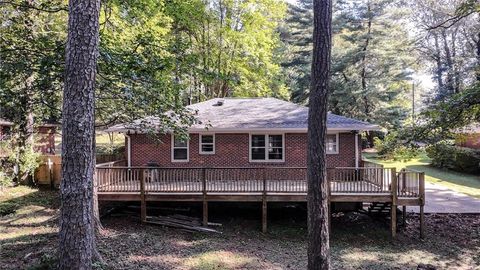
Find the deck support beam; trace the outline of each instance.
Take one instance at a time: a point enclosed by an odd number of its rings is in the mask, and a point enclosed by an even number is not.
[[[405,205],[403,205],[402,208],[402,222],[404,227],[406,227],[406,213],[407,209]]]
[[[146,206],[146,200],[145,187],[145,183],[146,173],[148,173],[149,172],[144,172],[140,182],[140,194],[141,212],[141,222],[146,222],[147,211]]]
[[[265,233],[267,232],[267,219],[268,221],[267,214],[267,200],[266,173],[265,169],[263,169],[263,177],[262,175],[263,181],[262,202],[262,232]]]
[[[208,226],[208,206],[207,195],[206,176],[206,170],[207,169],[203,168],[201,178],[202,176],[202,190],[203,212],[203,218],[202,220],[203,226]]]
[[[419,175],[419,183],[420,203],[420,238],[423,239],[425,238],[425,232],[424,215],[425,195],[425,173],[423,172],[422,171]]]
[[[207,202],[204,198],[203,203],[203,223],[202,221],[203,226],[208,226],[208,200]]]
[[[328,204],[328,227],[329,235],[331,235],[332,231],[332,204],[329,199]]]
[[[262,232],[265,233],[267,232],[267,219],[268,221],[267,214],[267,202],[266,200],[262,200]]]
[[[424,206],[422,205],[420,205],[420,238],[423,239],[425,238],[425,234],[424,217]]]
[[[391,211],[391,235],[392,239],[396,239],[397,223],[397,194],[398,186],[396,170],[395,168],[392,168],[391,177],[391,190],[392,194]]]

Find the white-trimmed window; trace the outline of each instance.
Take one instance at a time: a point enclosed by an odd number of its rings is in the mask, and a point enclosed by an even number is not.
[[[172,162],[188,162],[189,160],[189,141],[187,140],[182,139],[174,135],[172,135]]]
[[[215,135],[213,134],[200,134],[199,141],[199,153],[202,154],[215,154]]]
[[[284,161],[284,134],[250,134],[250,162],[264,162],[266,161],[271,162],[280,162]]]
[[[329,154],[338,154],[339,152],[339,142],[338,144],[339,139],[339,135],[338,133],[336,134],[327,134],[326,145],[326,153]]]

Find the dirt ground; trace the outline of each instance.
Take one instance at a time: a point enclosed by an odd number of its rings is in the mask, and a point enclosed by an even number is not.
[[[306,269],[306,218],[305,205],[269,204],[269,232],[265,234],[260,233],[260,205],[246,203],[240,207],[234,204],[212,204],[210,211],[211,221],[224,224],[219,229],[223,234],[194,233],[153,225],[141,224],[135,214],[127,215],[114,213],[102,219],[104,230],[96,242],[106,264],[95,263],[95,269],[269,269]],[[426,240],[419,239],[418,216],[409,213],[407,227],[399,227],[398,238],[391,242],[387,221],[356,213],[343,214],[339,213],[333,218],[331,243],[333,269],[416,269],[419,264],[430,264],[439,269],[480,269],[480,216],[461,214],[430,214],[426,216]],[[55,262],[58,226],[57,216],[59,203],[56,192],[25,189],[7,190],[7,194],[0,195],[0,269],[50,269]],[[200,216],[200,208],[194,204],[157,205],[157,206],[178,208],[183,215]],[[148,211],[152,215],[170,213],[164,210],[160,212]]]

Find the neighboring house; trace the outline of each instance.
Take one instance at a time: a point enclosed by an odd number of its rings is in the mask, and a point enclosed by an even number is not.
[[[463,147],[475,149],[480,149],[480,124],[476,124],[478,125],[472,125],[464,128],[460,130],[456,133],[455,140],[456,145]]]
[[[191,110],[197,112],[196,118],[200,123],[194,125],[189,128],[190,141],[183,141],[170,134],[160,135],[161,144],[134,125],[118,125],[110,128],[109,132],[123,132],[127,138],[127,156],[129,166],[141,166],[152,164],[163,167],[235,167],[268,166],[303,167],[307,165],[307,132],[308,108],[303,106],[273,98],[218,98],[187,106]],[[327,167],[359,167],[361,160],[361,146],[359,133],[363,131],[378,130],[378,126],[353,119],[329,113],[327,123]],[[140,121],[144,123],[149,121],[154,126],[154,121],[150,119]]]
[[[35,150],[43,154],[51,154],[51,155],[55,154],[55,136],[57,125],[53,124],[42,124],[35,128],[35,137],[34,135],[35,143]],[[13,123],[4,119],[0,119],[0,140],[4,139],[10,134]]]

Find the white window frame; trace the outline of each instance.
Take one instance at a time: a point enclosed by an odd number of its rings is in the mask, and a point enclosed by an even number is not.
[[[334,152],[330,152],[326,150],[326,154],[330,155],[339,154],[339,147],[340,143],[339,138],[339,133],[327,133],[327,136],[335,135],[336,137],[336,150]],[[325,146],[327,143],[328,142],[325,142]]]
[[[204,134],[199,134],[199,154],[204,155],[214,155],[216,151],[215,138],[215,134],[213,133],[206,133]],[[204,136],[212,136],[213,140],[212,141],[213,147],[213,151],[211,152],[206,152],[202,151],[202,145],[204,145],[203,141],[202,143],[202,137]],[[211,144],[209,143],[204,143],[207,144]]]
[[[249,162],[254,163],[284,163],[285,161],[285,152],[286,154],[285,145],[285,133],[250,133],[249,136],[249,146],[248,144],[249,152]],[[282,158],[281,160],[277,159],[269,159],[268,156],[268,137],[271,135],[281,135],[282,137]],[[253,160],[252,157],[252,136],[254,136],[255,135],[261,135],[265,136],[265,159],[263,160]]]
[[[174,156],[174,150],[177,149],[185,149],[185,147],[175,147],[174,140],[175,142],[175,136],[173,133],[171,136],[171,162],[189,162],[190,150],[189,152],[190,146],[190,140],[187,140],[186,144],[187,154],[187,159],[175,159]]]

